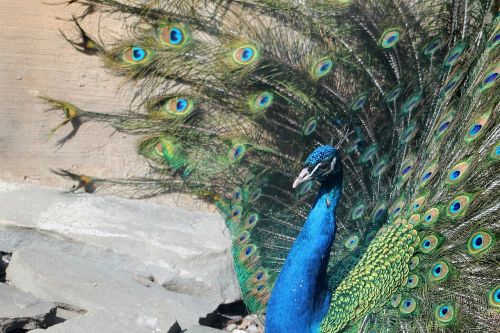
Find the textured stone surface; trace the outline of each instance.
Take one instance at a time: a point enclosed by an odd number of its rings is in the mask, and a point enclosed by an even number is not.
[[[85,253],[85,257],[110,267],[128,272],[146,279],[152,277],[154,281],[172,291],[213,299],[214,307],[207,312],[213,311],[219,304],[236,300],[239,296],[239,289],[232,270],[232,260],[229,249],[230,245],[229,235],[224,233],[224,223],[219,214],[187,209],[173,205],[159,205],[133,200],[91,195],[73,195],[54,190],[24,185],[16,185],[0,183],[0,220],[11,221],[10,225],[40,230],[45,234],[31,233],[27,230],[0,234],[0,251],[14,252],[15,248],[20,246],[36,248],[49,245],[71,254]],[[45,235],[54,234],[52,238]]]
[[[188,210],[182,207],[159,205],[140,201],[90,195],[68,195],[55,190],[31,186],[0,183],[0,251],[13,253],[7,271],[6,279],[16,287],[41,299],[70,305],[87,312],[49,328],[48,332],[157,332],[167,332],[176,322],[184,329],[198,323],[199,318],[204,317],[222,303],[236,301],[239,297],[239,290],[232,268],[232,261],[229,249],[230,241],[224,230],[223,220],[218,214],[205,211]]]
[[[30,249],[19,249],[14,252],[7,271],[7,278],[18,288],[41,298],[69,304],[85,310],[84,314],[52,327],[50,331],[59,332],[149,332],[156,330],[164,333],[177,322],[182,327],[188,327],[196,324],[200,316],[205,315],[206,308],[210,308],[210,300],[171,292],[155,284],[145,286],[139,283],[130,275],[94,264],[84,258],[65,254],[45,249],[34,251]]]
[[[54,320],[56,312],[56,305],[52,303],[40,300],[27,293],[21,291],[14,287],[0,283],[0,332],[10,332],[19,329],[32,330],[41,327],[45,327]]]

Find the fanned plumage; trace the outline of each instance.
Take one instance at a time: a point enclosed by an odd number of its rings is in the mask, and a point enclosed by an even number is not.
[[[152,171],[150,179],[102,179],[78,175],[62,170],[58,173],[79,182],[79,186],[91,192],[102,187],[138,197],[177,191],[193,193],[216,204],[225,216],[233,241],[234,263],[245,303],[251,311],[264,316],[271,290],[286,256],[301,229],[318,187],[314,180],[303,183],[296,191],[290,186],[304,159],[319,144],[335,144],[342,154],[344,177],[342,199],[337,210],[337,233],[327,271],[332,292],[331,306],[320,327],[322,332],[497,332],[500,317],[499,196],[500,122],[499,118],[500,18],[496,2],[485,0],[442,1],[380,0],[375,1],[195,0],[180,1],[72,0],[67,3],[81,6],[79,15],[74,16],[78,38],[65,37],[81,52],[101,56],[107,68],[136,83],[134,94],[143,109],[125,111],[119,115],[93,111],[48,97],[43,97],[55,110],[64,110],[65,121],[53,131],[71,121],[74,135],[84,121],[103,121],[123,132],[140,135],[138,150],[149,161]],[[114,43],[101,43],[85,31],[86,16],[96,11],[124,20],[128,31]]]

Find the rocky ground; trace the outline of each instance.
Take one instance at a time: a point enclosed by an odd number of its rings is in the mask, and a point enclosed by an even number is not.
[[[258,323],[251,317],[245,317],[244,307],[238,302],[240,294],[232,268],[229,238],[221,218],[218,214],[175,206],[170,206],[104,196],[67,194],[59,190],[0,182],[0,327],[0,332],[63,332],[67,333],[90,332],[182,332],[216,332],[216,330],[199,324],[218,327],[235,332],[259,332]]]

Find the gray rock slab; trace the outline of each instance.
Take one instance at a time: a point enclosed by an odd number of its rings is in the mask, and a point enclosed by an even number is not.
[[[66,322],[49,327],[46,332],[167,332],[176,321],[184,329],[198,323],[199,318],[215,310],[219,304],[234,301],[240,298],[238,285],[233,270],[229,238],[222,219],[218,214],[201,209],[156,204],[105,196],[67,194],[57,190],[0,182],[0,251],[13,253],[7,271],[7,278],[14,286],[45,300],[72,305],[77,309],[85,309],[87,313],[70,316]]]
[[[58,190],[0,182],[0,222],[0,226],[16,226],[23,229],[0,236],[0,251],[12,252],[18,247],[36,247],[48,245],[60,248],[61,251],[76,254],[83,251],[85,257],[118,270],[149,278],[173,291],[211,299],[215,302],[212,311],[218,304],[237,300],[240,296],[239,289],[233,270],[229,235],[226,231],[223,220],[219,214],[207,211],[200,201],[200,207],[185,208],[172,205],[160,205],[134,200],[129,200],[106,196],[68,194]],[[31,232],[35,228],[39,233]]]
[[[18,329],[32,330],[41,327],[45,327],[54,320],[56,312],[56,305],[52,303],[41,300],[12,286],[0,283],[0,332],[9,332]]]
[[[50,327],[48,332],[160,332],[167,332],[177,321],[181,327],[189,327],[197,323],[198,319],[206,314],[209,301],[197,297],[171,292],[155,284],[147,287],[135,280],[133,276],[95,264],[84,258],[57,252],[46,249],[34,251],[30,249],[19,249],[14,252],[7,270],[7,279],[18,288],[42,299],[51,300],[56,303],[64,303],[85,310],[84,314],[72,318],[63,323]]]

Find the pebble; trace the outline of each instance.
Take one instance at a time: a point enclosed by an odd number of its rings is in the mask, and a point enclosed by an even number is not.
[[[227,323],[225,330],[229,332],[236,333],[263,333],[263,329],[259,327],[260,323],[260,322],[257,317],[253,315],[249,315],[241,320],[241,323]]]
[[[249,326],[246,330],[247,333],[258,333],[259,331],[257,327],[257,326],[252,324],[252,325]]]
[[[237,328],[237,325],[233,323],[233,324],[228,325],[226,328],[227,331],[232,331]]]

